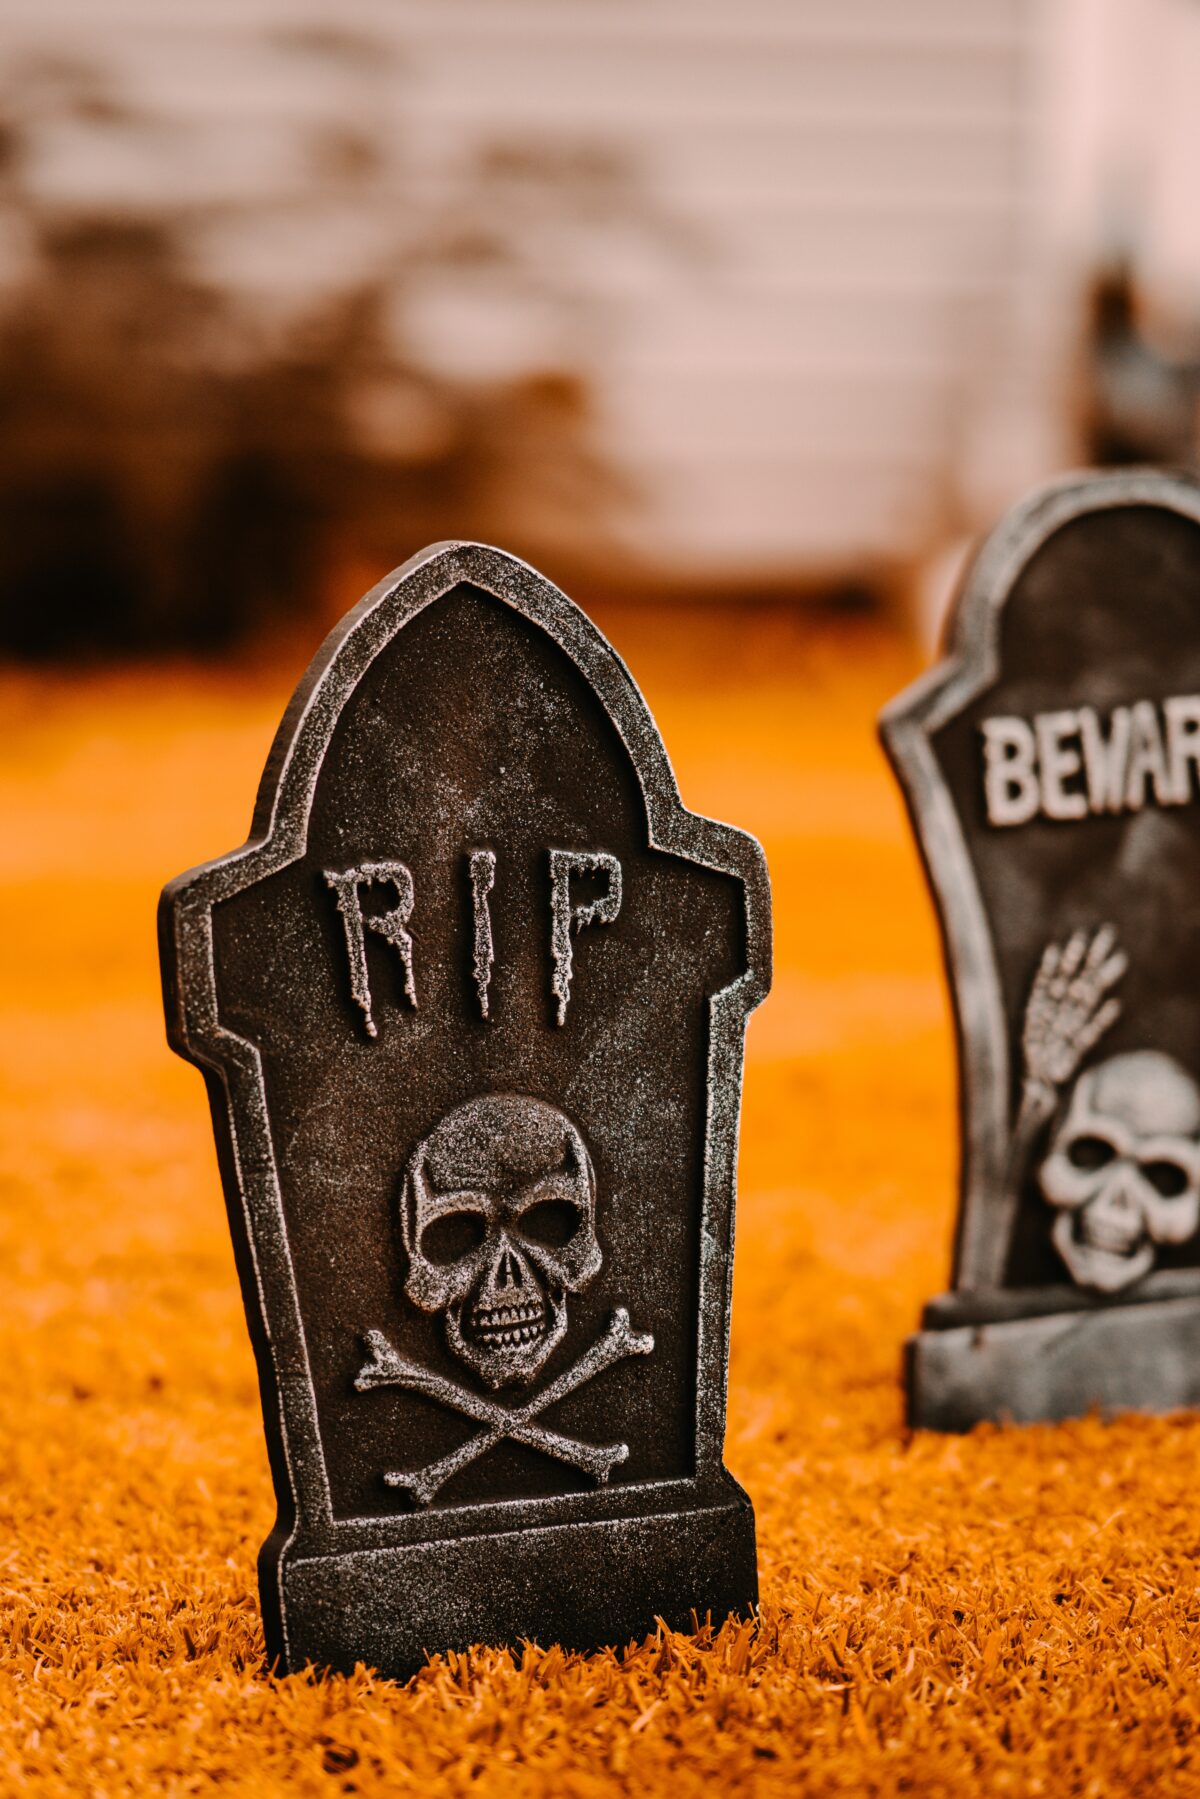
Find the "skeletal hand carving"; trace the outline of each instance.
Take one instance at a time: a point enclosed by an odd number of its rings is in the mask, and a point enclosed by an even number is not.
[[[1045,950],[1033,982],[1025,1014],[1022,1043],[1026,1095],[1044,1112],[1054,1107],[1058,1090],[1073,1077],[1085,1056],[1120,1016],[1121,1002],[1110,992],[1126,971],[1129,959],[1116,945],[1116,928],[1106,923],[1089,938],[1085,930],[1076,930],[1064,947],[1051,943]]]
[[[1073,1078],[1083,1059],[1120,1016],[1122,1002],[1111,992],[1126,971],[1128,958],[1118,946],[1116,928],[1106,923],[1090,935],[1085,929],[1076,930],[1064,945],[1050,943],[1043,953],[1031,987],[1025,1013],[1022,1036],[1023,1080],[1021,1100],[1009,1145],[1004,1184],[1009,1217],[1003,1229],[1005,1250],[1012,1227],[1011,1213],[1028,1170],[1035,1143],[1057,1107],[1060,1090]]]

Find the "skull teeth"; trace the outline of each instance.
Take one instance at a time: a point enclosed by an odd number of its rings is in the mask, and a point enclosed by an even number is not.
[[[517,1347],[538,1341],[545,1332],[545,1314],[540,1302],[513,1306],[476,1308],[471,1319],[472,1333],[490,1347]]]
[[[1108,1253],[1125,1256],[1133,1253],[1140,1243],[1143,1234],[1140,1221],[1129,1228],[1108,1219],[1088,1217],[1086,1210],[1080,1221],[1080,1235],[1083,1241],[1092,1247]]]
[[[483,1333],[488,1344],[494,1347],[514,1347],[538,1341],[543,1333],[541,1327],[536,1325],[528,1325],[509,1330],[497,1331],[493,1330]]]

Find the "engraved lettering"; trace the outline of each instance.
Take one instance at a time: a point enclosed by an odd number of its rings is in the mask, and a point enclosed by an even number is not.
[[[1022,825],[1039,816],[1056,821],[1140,811],[1145,805],[1182,806],[1200,798],[1200,694],[1153,700],[1146,698],[1114,707],[1105,718],[1093,706],[1043,711],[1028,719],[1004,715],[982,721],[984,798],[989,824],[1000,827]]]
[[[1185,804],[1192,796],[1192,783],[1189,765],[1200,771],[1200,696],[1180,696],[1166,699],[1163,709],[1166,721],[1167,754],[1172,803],[1179,805]]]
[[[1084,706],[1078,712],[1087,780],[1088,804],[1092,814],[1120,811],[1125,788],[1130,732],[1130,709],[1125,706],[1116,707],[1111,715],[1107,737],[1102,723],[1093,708]]]
[[[482,1017],[489,1018],[489,989],[494,956],[494,949],[488,896],[495,883],[496,856],[492,850],[480,849],[469,852],[469,873],[472,891],[474,934],[473,974]]]
[[[1017,717],[997,717],[983,722],[985,795],[989,823],[999,826],[1020,825],[1036,815],[1040,797],[1035,765],[1035,733],[1026,721]]]
[[[413,940],[407,928],[414,906],[415,891],[412,874],[405,864],[394,860],[364,864],[343,872],[325,871],[325,880],[335,894],[345,929],[352,997],[362,1011],[368,1036],[375,1039],[378,1030],[373,1015],[364,931],[370,929],[397,949],[404,967],[404,992],[412,1007],[417,1005],[413,964]],[[361,902],[361,888],[390,882],[396,890],[397,903],[389,912],[376,915],[364,915]]]
[[[604,851],[571,851],[551,849],[549,853],[551,873],[551,951],[553,964],[552,991],[557,1004],[557,1024],[565,1024],[573,970],[571,934],[593,924],[612,924],[618,915],[622,899],[622,872],[618,858]],[[607,876],[607,891],[593,901],[572,905],[570,890],[571,877],[590,874]]]
[[[1079,724],[1078,714],[1070,709],[1036,715],[1035,732],[1040,768],[1042,809],[1048,817],[1062,820],[1083,818],[1088,813],[1088,799],[1082,790],[1067,790],[1064,783],[1083,768],[1080,751],[1063,740],[1078,733]]]
[[[1146,802],[1146,780],[1150,777],[1155,798],[1159,804],[1169,804],[1171,799],[1162,740],[1156,710],[1152,702],[1143,699],[1134,705],[1131,712],[1130,745],[1125,801],[1127,810],[1138,811]]]

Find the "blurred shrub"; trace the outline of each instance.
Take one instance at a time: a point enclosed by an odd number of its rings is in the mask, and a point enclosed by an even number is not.
[[[655,231],[628,169],[595,146],[484,144],[463,158],[456,184],[427,214],[399,219],[379,265],[287,323],[269,326],[220,282],[198,275],[192,236],[209,215],[46,205],[29,173],[46,116],[66,107],[98,132],[126,131],[138,122],[88,67],[29,71],[0,96],[1,207],[22,229],[28,258],[0,313],[0,650],[33,657],[153,648],[219,650],[290,610],[319,608],[343,559],[385,567],[442,536],[493,536],[530,555],[586,526],[593,541],[626,494],[594,445],[586,348],[598,321],[565,316],[578,303],[569,280],[556,287],[545,247],[561,236],[643,222]],[[545,356],[472,372],[419,348],[418,312],[500,294],[531,302],[546,321]],[[310,146],[342,188],[370,201],[381,176],[371,137],[349,130]]]

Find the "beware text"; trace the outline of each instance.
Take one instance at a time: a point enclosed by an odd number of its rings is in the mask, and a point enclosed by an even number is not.
[[[1200,774],[1200,695],[1184,695],[1157,702],[1148,699],[1116,707],[1105,717],[1089,706],[1039,713],[1029,720],[1014,716],[995,717],[982,722],[985,798],[988,821],[994,826],[1019,826],[1039,815],[1055,820],[1078,820],[1088,816],[1136,811],[1146,805],[1181,806],[1197,797],[1196,775]]]

